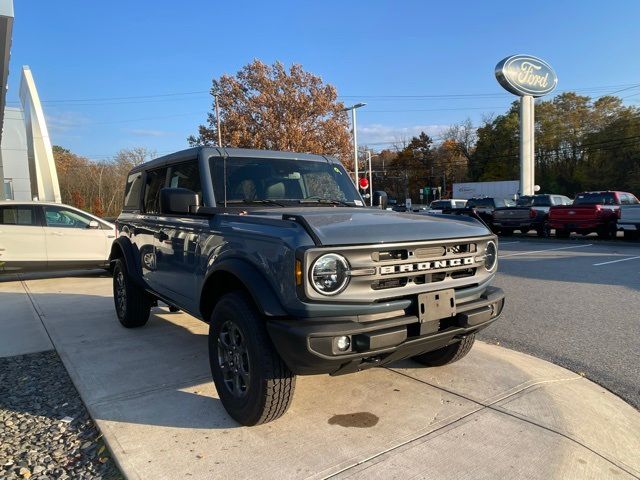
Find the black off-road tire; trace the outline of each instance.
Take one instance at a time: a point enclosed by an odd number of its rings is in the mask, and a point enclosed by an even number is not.
[[[605,239],[616,238],[617,234],[617,227],[615,223],[611,223],[597,230],[597,234],[599,238]]]
[[[292,401],[295,388],[295,376],[283,361],[275,349],[267,332],[264,318],[259,314],[250,298],[242,291],[225,294],[217,303],[210,318],[209,343],[209,356],[212,375],[220,400],[230,416],[242,425],[249,426],[266,423],[277,419],[286,412]]]
[[[536,229],[537,236],[542,238],[546,238],[550,237],[551,233],[550,232],[550,228],[548,222],[545,221],[540,227]]]
[[[137,328],[145,325],[149,318],[151,306],[153,302],[151,295],[140,286],[134,283],[131,279],[127,271],[125,263],[122,259],[116,259],[113,270],[113,294],[115,307],[117,316],[121,324],[127,328]]]
[[[569,238],[570,236],[570,232],[565,230],[557,229],[556,228],[555,234],[556,238]]]
[[[412,359],[423,365],[431,367],[446,365],[457,361],[463,358],[471,349],[475,340],[475,334],[470,334],[458,342],[440,349],[428,352],[412,357]]]

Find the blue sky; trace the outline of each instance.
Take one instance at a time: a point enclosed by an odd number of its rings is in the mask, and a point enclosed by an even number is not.
[[[299,64],[336,86],[345,103],[363,101],[369,104],[358,112],[359,143],[381,143],[408,137],[423,129],[432,132],[469,117],[476,124],[487,114],[503,112],[514,98],[497,84],[493,72],[496,62],[512,53],[529,53],[546,59],[555,69],[559,78],[558,90],[576,90],[594,97],[640,83],[640,28],[640,2],[636,1],[438,2],[414,1],[281,1],[229,2],[197,0],[179,2],[163,0],[112,1],[15,0],[15,18],[8,97],[9,105],[17,105],[20,66],[30,65],[48,118],[51,141],[97,160],[109,158],[120,149],[143,145],[162,154],[186,147],[186,137],[204,122],[212,100],[207,93],[213,78],[225,73],[233,73],[253,59]],[[618,93],[630,104],[639,104],[640,86]],[[450,95],[454,97],[392,98],[405,95]]]

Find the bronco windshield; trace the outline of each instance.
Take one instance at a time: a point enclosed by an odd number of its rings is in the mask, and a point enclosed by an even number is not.
[[[211,157],[211,166],[216,202],[218,206],[223,206],[226,193],[227,204],[257,204],[281,206],[290,206],[291,204],[363,206],[363,202],[348,174],[342,165],[325,161],[314,161],[293,159],[229,158]]]

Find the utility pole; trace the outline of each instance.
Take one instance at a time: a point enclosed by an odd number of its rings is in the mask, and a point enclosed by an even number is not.
[[[221,124],[219,111],[218,94],[214,92],[213,97],[214,95],[215,108],[216,116],[217,128],[218,142],[218,146],[221,147],[223,146],[222,143]]]
[[[369,177],[369,182],[370,206],[373,206],[372,202],[373,202],[372,178],[372,158],[371,151],[367,150],[368,161]]]
[[[446,175],[446,171],[443,170],[443,191],[445,194],[446,195],[447,190]]]

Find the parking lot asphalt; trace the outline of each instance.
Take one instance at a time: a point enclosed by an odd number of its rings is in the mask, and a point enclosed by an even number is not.
[[[640,336],[640,246],[638,242],[600,241],[590,236],[570,240],[538,239],[521,236],[500,238],[499,272],[495,284],[505,290],[507,301],[502,320],[479,334],[482,339],[537,356],[582,374],[620,396],[636,407],[640,408],[640,350],[637,343]]]
[[[513,350],[478,342],[467,357],[452,365],[428,369],[408,361],[343,377],[315,376],[299,378],[293,404],[286,415],[275,422],[255,427],[241,427],[231,420],[222,407],[210,377],[207,353],[207,325],[187,315],[156,307],[146,328],[130,330],[120,327],[114,315],[110,277],[82,276],[0,283],[0,302],[21,295],[35,310],[25,318],[27,331],[42,330],[52,341],[88,409],[101,430],[123,473],[130,479],[163,478],[431,478],[435,479],[518,478],[640,478],[640,413],[607,390],[568,370]],[[0,337],[4,333],[5,319],[22,312],[25,302],[14,302],[15,307],[0,314]]]

